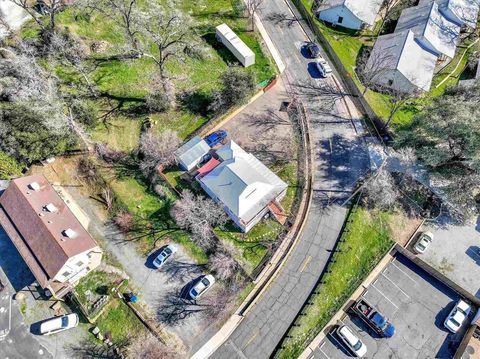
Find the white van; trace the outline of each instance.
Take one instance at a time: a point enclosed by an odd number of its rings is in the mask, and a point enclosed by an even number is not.
[[[45,321],[40,325],[40,335],[48,335],[53,334],[69,329],[73,328],[77,326],[79,322],[79,318],[76,313],[72,313],[67,315],[55,317]]]
[[[358,357],[363,357],[366,355],[367,351],[366,345],[358,338],[348,326],[343,325],[337,329],[337,333],[340,338],[354,354]]]

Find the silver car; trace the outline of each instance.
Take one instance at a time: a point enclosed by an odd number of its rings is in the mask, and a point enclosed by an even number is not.
[[[422,232],[419,236],[413,248],[414,250],[417,254],[423,254],[433,240],[433,234],[430,232]]]
[[[158,255],[154,260],[153,265],[158,269],[172,257],[173,257],[173,254],[177,252],[177,248],[173,245],[169,244],[161,250],[161,251]]]

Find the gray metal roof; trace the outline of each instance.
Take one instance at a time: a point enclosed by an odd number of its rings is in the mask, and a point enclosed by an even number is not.
[[[238,218],[247,223],[281,193],[287,188],[287,184],[283,181],[255,157],[251,154],[246,152],[231,140],[230,143],[225,145],[217,151],[217,155],[224,161],[200,180],[203,184],[214,195]]]
[[[206,154],[210,151],[210,147],[203,139],[198,136],[195,136],[179,148],[175,153],[176,156],[179,162],[189,168],[191,164],[196,164],[200,158]]]
[[[329,9],[340,6],[344,6],[352,12],[357,18],[366,23],[373,26],[376,17],[380,9],[381,5],[383,1],[381,0],[325,0],[320,6],[317,10],[321,11]]]
[[[459,40],[460,27],[443,16],[439,10],[439,5],[432,0],[424,2],[420,5],[403,10],[396,27],[395,32],[400,32],[406,30],[411,30],[418,37],[424,38],[437,53],[453,58],[455,54],[457,44]]]
[[[441,9],[445,9],[452,12],[461,22],[466,24],[471,27],[476,28],[480,6],[480,0],[437,0],[438,4],[440,5]]]
[[[416,41],[413,31],[407,30],[378,37],[373,49],[369,62],[376,56],[388,56],[388,62],[385,66],[393,70],[397,70],[401,73],[413,84],[419,88],[428,91],[432,80],[437,59],[436,55],[425,49]]]

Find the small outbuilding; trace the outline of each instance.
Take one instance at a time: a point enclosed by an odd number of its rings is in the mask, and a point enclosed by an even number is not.
[[[175,153],[176,158],[179,166],[182,170],[189,171],[194,168],[197,164],[201,162],[204,156],[210,151],[210,147],[205,140],[199,137],[200,136],[195,136],[179,148]]]
[[[317,9],[318,18],[329,23],[351,29],[359,30],[364,27],[372,26],[375,24],[375,20],[382,4],[382,0],[366,0],[362,1],[358,0],[324,0]]]
[[[231,51],[244,67],[248,67],[255,64],[255,53],[234,33],[228,25],[224,23],[216,27],[216,38]]]

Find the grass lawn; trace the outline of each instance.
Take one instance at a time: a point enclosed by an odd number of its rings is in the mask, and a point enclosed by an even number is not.
[[[330,263],[329,272],[323,276],[321,285],[316,289],[317,294],[308,300],[313,304],[305,308],[288,334],[288,338],[282,343],[282,349],[279,354],[281,358],[297,358],[308,343],[317,335],[344,303],[390,248],[392,244],[389,222],[393,218],[391,214],[382,212],[371,212],[359,207],[350,213],[347,225],[343,234],[343,240],[337,247],[342,251],[337,251],[335,255],[335,262]]]
[[[414,116],[430,103],[433,98],[442,95],[448,86],[455,86],[458,82],[468,60],[469,55],[480,48],[479,43],[468,50],[465,56],[463,56],[464,51],[469,42],[464,42],[457,48],[457,52],[455,58],[433,78],[431,90],[418,98],[410,101],[395,114],[392,121],[391,128],[394,130],[405,128],[410,124]],[[368,33],[357,33],[348,29],[332,28],[319,21],[314,21],[337,55],[347,71],[362,92],[364,88],[356,76],[355,72],[356,60],[362,46],[372,46],[375,40]],[[384,94],[368,90],[365,95],[366,100],[370,105],[375,113],[381,118],[386,119],[389,115],[389,96]],[[312,0],[300,0],[311,14]],[[437,88],[437,86],[448,74],[454,70],[458,63],[459,65],[450,78]]]
[[[284,227],[274,219],[267,219],[260,222],[255,226],[246,234],[242,233],[230,222],[222,228],[217,228],[215,231],[218,237],[225,242],[234,246],[238,252],[234,257],[242,266],[245,271],[249,274],[258,266],[263,258],[267,253],[266,243],[275,241]],[[296,163],[293,162],[285,165],[272,166],[272,170],[288,184],[287,193],[281,203],[287,214],[289,214],[292,207],[297,189],[297,170]]]
[[[185,103],[179,103],[178,107],[163,113],[149,114],[155,130],[161,131],[168,127],[178,132],[181,138],[185,138],[211,119],[211,115],[206,111],[207,101],[212,91],[219,88],[221,76],[231,64],[238,64],[237,60],[224,46],[220,46],[215,38],[215,27],[223,22],[227,23],[254,52],[256,56],[256,64],[244,70],[255,73],[257,84],[269,79],[275,74],[275,65],[261,44],[261,38],[257,33],[248,31],[248,21],[240,10],[243,0],[198,0],[194,2],[187,0],[178,0],[175,6],[191,17],[196,40],[205,53],[204,59],[187,58],[185,62],[173,61],[166,64],[178,95],[185,90],[191,91],[191,95]],[[141,123],[146,117],[146,113],[135,111],[143,104],[153,77],[157,68],[151,59],[145,58],[127,61],[103,60],[107,57],[118,53],[119,49],[125,41],[123,32],[115,27],[112,21],[99,15],[93,15],[91,19],[77,16],[73,9],[66,9],[58,18],[59,27],[66,27],[81,38],[87,47],[96,42],[102,42],[103,50],[98,53],[92,53],[89,62],[96,65],[91,77],[102,93],[102,98],[96,103],[102,114],[119,104],[121,109],[108,120],[108,127],[100,125],[90,131],[94,140],[104,142],[115,149],[126,150],[134,149],[138,144]],[[58,66],[54,69],[62,81],[73,84],[81,80],[80,76],[62,66]],[[30,22],[22,32],[23,37],[36,37],[36,25]],[[166,4],[165,0],[157,0]]]
[[[79,299],[85,306],[89,308],[100,296],[110,294],[109,290],[113,287],[121,283],[122,280],[121,277],[114,273],[108,273],[100,271],[92,271],[86,276],[82,278],[75,288],[76,295]]]
[[[130,338],[134,335],[138,335],[144,332],[145,328],[135,315],[122,300],[116,298],[109,304],[109,308],[97,319],[96,324],[100,329],[102,334],[109,332],[114,343],[124,341]]]

